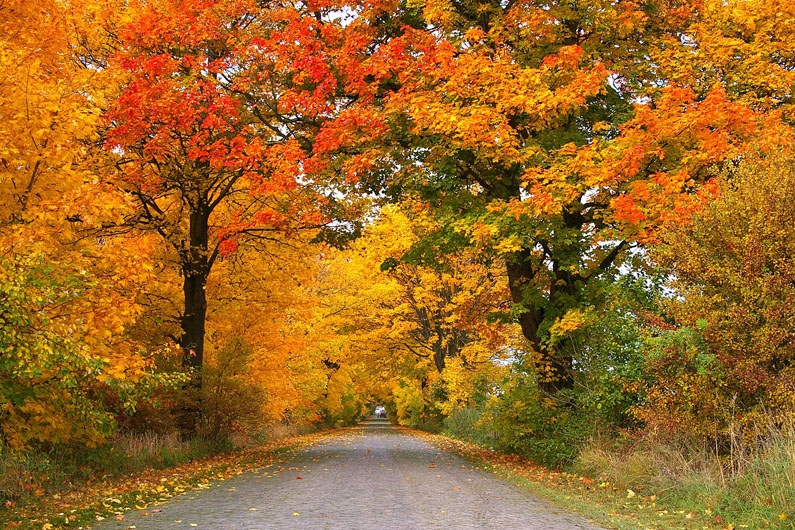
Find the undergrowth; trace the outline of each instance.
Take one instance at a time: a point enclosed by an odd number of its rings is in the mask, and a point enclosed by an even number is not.
[[[260,430],[255,436],[232,436],[219,439],[201,438],[184,438],[175,431],[164,433],[148,432],[122,435],[99,447],[71,446],[60,445],[48,448],[33,448],[23,451],[9,451],[0,453],[0,502],[11,504],[28,499],[67,490],[90,481],[121,477],[150,469],[166,469],[215,455],[228,453],[238,449],[305,434],[315,430],[310,426],[276,424]]]
[[[593,491],[613,491],[631,507],[633,503],[640,518],[644,510],[683,515],[682,528],[701,528],[705,521],[714,528],[795,528],[795,428],[791,426],[776,426],[771,423],[764,438],[744,441],[736,438],[729,450],[682,439],[672,440],[646,433],[605,436],[588,440],[578,447],[570,448],[575,457],[571,462],[562,462],[559,468],[564,475],[570,473],[594,484]],[[483,419],[482,412],[475,407],[455,411],[445,420],[443,434],[452,438],[511,453],[518,453],[500,444],[499,434]],[[591,495],[595,502],[607,502]],[[523,454],[532,459],[533,455]]]

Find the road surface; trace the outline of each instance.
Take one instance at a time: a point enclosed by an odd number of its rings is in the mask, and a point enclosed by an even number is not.
[[[552,530],[598,529],[584,518],[564,511],[489,472],[476,469],[468,462],[424,442],[382,420],[370,420],[301,450],[270,467],[213,484],[209,489],[192,491],[153,509],[126,512],[124,521],[106,520],[91,526],[95,530],[120,530],[134,528],[138,530],[255,530],[276,528],[339,529],[526,529]]]

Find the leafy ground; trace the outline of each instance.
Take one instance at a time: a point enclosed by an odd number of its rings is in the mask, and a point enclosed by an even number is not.
[[[714,514],[710,510],[692,511],[672,509],[658,502],[657,495],[637,491],[620,489],[607,482],[598,482],[589,478],[540,466],[517,455],[499,452],[470,443],[439,435],[417,430],[411,430],[412,434],[444,450],[452,452],[472,461],[484,469],[490,470],[535,493],[551,500],[562,507],[579,513],[606,527],[620,529],[719,529],[732,530],[739,528],[755,528],[750,525],[735,524]]]
[[[125,511],[132,509],[155,512],[158,505],[189,490],[208,488],[211,482],[223,479],[288,459],[294,451],[325,438],[336,431],[324,431],[310,434],[278,440],[261,446],[205,458],[166,469],[152,469],[123,478],[93,481],[73,490],[31,499],[19,504],[8,501],[0,510],[0,528],[10,528],[48,530],[79,528],[92,522],[113,517],[123,520]]]
[[[255,448],[214,456],[162,470],[149,470],[120,479],[92,481],[74,490],[33,499],[18,505],[8,501],[0,510],[0,528],[38,529],[45,530],[79,528],[95,521],[113,517],[123,520],[125,511],[132,509],[156,513],[160,504],[188,490],[207,488],[212,482],[287,460],[294,451],[339,433],[339,429],[278,440]],[[579,513],[606,527],[620,529],[717,529],[754,528],[748,525],[736,525],[705,510],[698,512],[672,509],[659,503],[656,495],[617,488],[607,482],[598,482],[588,478],[540,466],[519,456],[495,451],[470,443],[418,430],[406,429],[411,434],[440,448],[468,459],[480,468],[492,471],[538,495],[548,498],[565,508]]]

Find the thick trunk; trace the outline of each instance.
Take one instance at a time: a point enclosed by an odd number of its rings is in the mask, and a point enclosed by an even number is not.
[[[198,208],[190,216],[190,233],[189,246],[182,254],[182,264],[184,307],[183,316],[181,321],[182,333],[180,344],[183,350],[183,365],[187,368],[195,368],[198,377],[203,363],[203,358],[207,304],[206,297],[206,284],[210,269],[208,250],[208,236],[209,210],[205,208]]]
[[[206,302],[205,288],[206,282],[206,276],[200,273],[192,273],[185,270],[183,283],[184,303],[184,312],[181,324],[182,328],[181,346],[183,350],[183,365],[187,368],[201,369],[203,361],[204,340],[205,336]]]
[[[538,357],[538,385],[540,390],[550,394],[573,385],[572,360],[571,355],[566,355],[547,346],[541,339],[539,335],[539,328],[544,318],[544,309],[539,307],[532,301],[531,290],[536,271],[534,270],[530,251],[526,249],[515,253],[506,263],[510,291],[513,303],[521,308],[516,315],[524,336],[528,340]]]
[[[440,373],[444,370],[445,366],[446,351],[440,348],[434,353],[433,357],[435,365],[439,373]]]
[[[209,209],[197,209],[192,212],[190,218],[190,231],[188,245],[180,254],[181,265],[183,277],[183,314],[181,320],[182,335],[180,339],[180,345],[183,351],[183,367],[192,371],[190,386],[191,392],[187,394],[183,409],[178,420],[184,432],[195,436],[202,417],[202,371],[205,335],[205,325],[207,306],[205,288],[211,265],[207,250],[208,244]]]

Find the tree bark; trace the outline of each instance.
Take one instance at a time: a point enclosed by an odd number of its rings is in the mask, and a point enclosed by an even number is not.
[[[190,217],[190,223],[189,246],[182,254],[183,291],[184,301],[184,309],[181,321],[182,333],[180,344],[183,351],[183,365],[187,368],[192,368],[196,370],[196,374],[200,387],[200,376],[203,360],[207,304],[206,295],[206,285],[210,270],[210,258],[208,253],[209,213],[209,208],[201,206],[192,211]]]
[[[521,308],[516,315],[523,334],[537,355],[539,372],[537,385],[542,392],[551,394],[573,386],[572,357],[556,350],[544,344],[539,335],[539,328],[545,317],[544,310],[532,302],[531,294],[536,273],[532,259],[532,254],[528,248],[514,253],[506,262],[510,293],[513,303]],[[544,373],[544,367],[549,371]]]
[[[442,373],[446,365],[445,361],[447,353],[444,349],[440,348],[435,351],[433,356],[434,360],[435,368],[436,366],[438,372]]]
[[[205,331],[206,309],[207,308],[205,291],[206,281],[206,275],[199,273],[194,273],[189,270],[183,269],[184,312],[181,323],[182,330],[181,345],[183,352],[183,365],[187,368],[201,369],[203,362],[203,358]]]

